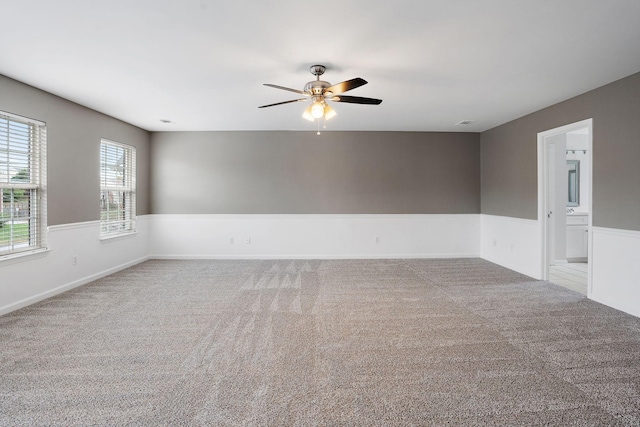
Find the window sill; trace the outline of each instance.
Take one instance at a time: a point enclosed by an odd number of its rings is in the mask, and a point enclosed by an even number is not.
[[[139,233],[136,231],[130,231],[132,232],[117,233],[117,234],[102,236],[100,237],[100,241],[103,243],[107,243],[109,242],[116,241],[128,238],[134,237]]]
[[[38,249],[34,249],[29,251],[8,254],[0,256],[0,266],[13,264],[21,262],[29,261],[35,258],[44,257],[48,252],[52,251],[48,248],[42,248]]]

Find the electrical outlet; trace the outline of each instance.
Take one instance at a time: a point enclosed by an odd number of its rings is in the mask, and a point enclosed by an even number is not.
[[[75,254],[72,258],[72,265],[77,265],[77,257]]]
[[[245,244],[247,244],[247,245],[251,243],[251,238],[249,237],[248,236],[245,240]]]
[[[374,240],[375,242],[375,244],[379,244],[380,243],[380,239],[377,235]]]
[[[229,240],[229,244],[234,244],[235,242],[235,241],[234,237],[230,237]]]
[[[495,239],[493,239],[493,243],[492,241],[494,247],[497,246],[497,240]]]

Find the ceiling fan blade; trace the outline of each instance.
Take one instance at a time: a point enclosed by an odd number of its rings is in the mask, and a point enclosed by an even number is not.
[[[301,99],[292,100],[271,104],[260,106],[257,108],[262,108],[275,106],[280,105],[297,102],[303,101],[307,101],[309,99],[305,98],[301,98]]]
[[[359,104],[379,105],[382,101],[381,99],[377,99],[364,97],[348,96],[333,96],[330,100],[335,102],[339,102]]]
[[[263,84],[266,86],[278,89],[289,91],[301,94],[306,96],[310,96],[309,94],[303,91],[295,89],[285,87],[272,84]]]
[[[358,77],[353,79],[338,83],[325,89],[324,93],[329,92],[334,93],[332,94],[337,95],[356,88],[367,84],[367,81]]]

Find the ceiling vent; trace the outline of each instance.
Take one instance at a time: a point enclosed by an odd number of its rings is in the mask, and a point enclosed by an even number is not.
[[[456,126],[459,125],[469,125],[475,122],[474,120],[464,120],[455,124]]]

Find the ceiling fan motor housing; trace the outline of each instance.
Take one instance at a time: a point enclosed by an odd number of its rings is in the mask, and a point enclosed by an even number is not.
[[[330,82],[319,80],[311,81],[306,84],[304,88],[304,92],[310,93],[312,95],[317,96],[322,95],[325,89],[331,86]]]

